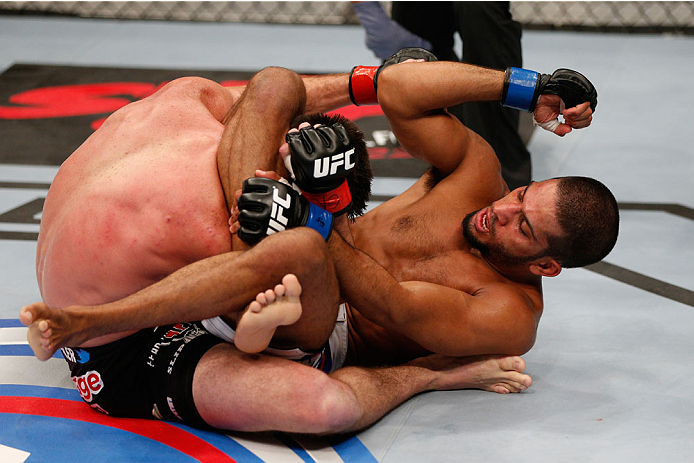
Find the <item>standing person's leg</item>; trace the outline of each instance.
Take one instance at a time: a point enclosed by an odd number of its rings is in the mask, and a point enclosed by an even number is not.
[[[449,61],[459,61],[453,49],[454,42],[455,22],[451,2],[405,1],[392,1],[391,18],[412,33],[430,42],[433,47],[430,51],[440,60]]]
[[[521,25],[512,19],[509,2],[455,2],[453,7],[463,45],[463,62],[498,69],[504,69],[509,66],[522,67]],[[454,110],[464,124],[483,137],[494,149],[501,163],[503,176],[511,189],[528,184],[531,179],[531,159],[523,141],[518,132],[519,114],[517,110],[503,107],[496,102],[478,102],[462,104],[462,112]]]

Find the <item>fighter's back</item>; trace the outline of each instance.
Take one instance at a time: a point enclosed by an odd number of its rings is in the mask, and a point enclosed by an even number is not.
[[[65,161],[54,180],[45,202],[37,250],[37,278],[44,302],[51,307],[102,303],[122,298],[158,280],[189,263],[230,250],[229,217],[217,171],[216,152],[224,127],[218,120],[231,101],[211,91],[204,98],[217,98],[214,116],[200,98],[210,83],[201,79],[183,79],[170,84],[149,98],[130,104],[115,113]]]

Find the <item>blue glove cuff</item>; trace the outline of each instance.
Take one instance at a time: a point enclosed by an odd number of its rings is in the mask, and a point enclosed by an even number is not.
[[[327,241],[330,235],[332,228],[333,215],[331,213],[312,203],[309,203],[309,212],[307,221],[305,225],[306,226],[315,230]]]
[[[534,97],[537,84],[540,74],[534,71],[513,67],[509,67],[506,71],[503,92],[501,102],[503,106],[509,107],[525,111],[530,111],[534,106]]]

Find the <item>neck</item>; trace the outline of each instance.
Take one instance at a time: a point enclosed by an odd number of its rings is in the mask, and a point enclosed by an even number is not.
[[[535,284],[542,280],[541,278],[529,272],[526,266],[510,265],[512,266],[500,264],[489,259],[485,256],[476,248],[471,248],[471,253],[481,259],[485,264],[504,277],[515,282],[525,284]]]

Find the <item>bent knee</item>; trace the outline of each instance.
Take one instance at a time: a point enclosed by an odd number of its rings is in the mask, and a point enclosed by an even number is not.
[[[319,380],[312,383],[310,390],[310,397],[304,400],[305,406],[300,408],[302,415],[299,420],[304,422],[305,432],[320,434],[330,434],[339,433],[351,430],[360,417],[359,405],[352,391],[344,384],[325,375]]]
[[[277,67],[267,67],[255,74],[249,83],[246,90],[246,98],[251,102],[257,104],[267,111],[275,111],[281,114],[288,112],[292,113],[292,117],[296,113],[302,110],[305,105],[306,97],[306,91],[301,77],[295,72],[288,69]]]
[[[306,258],[315,261],[315,263],[327,261],[325,260],[329,258],[329,252],[327,244],[323,237],[316,231],[307,227],[301,227],[294,230],[294,246],[296,246],[298,252],[305,254]]]
[[[319,266],[329,260],[330,257],[327,245],[321,235],[316,231],[306,227],[301,227],[288,230],[270,236],[264,239],[256,248],[256,250],[271,253],[273,265],[284,262],[295,264],[299,263],[314,266]]]

